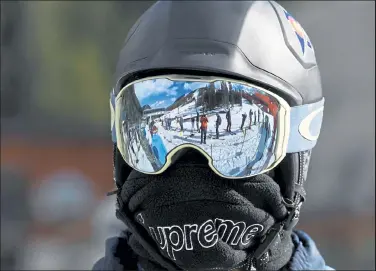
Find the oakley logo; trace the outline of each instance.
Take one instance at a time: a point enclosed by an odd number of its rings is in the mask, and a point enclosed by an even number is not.
[[[317,115],[323,111],[324,107],[321,107],[312,112],[307,116],[303,119],[299,126],[299,132],[302,136],[308,140],[313,141],[317,140],[319,136],[320,132],[320,127],[318,128],[316,132],[318,133],[316,135],[312,135],[310,129],[311,124],[314,119]]]
[[[243,222],[238,222],[236,223],[230,220],[225,220],[216,218],[215,220],[208,220],[201,224],[184,224],[182,227],[177,225],[161,227],[149,227],[150,234],[160,247],[171,259],[176,260],[174,253],[182,250],[191,251],[195,249],[195,246],[199,246],[202,248],[210,248],[216,245],[220,241],[227,243],[229,245],[241,245],[245,246],[249,244],[254,236],[262,232],[264,228],[261,224],[255,224],[248,226]]]

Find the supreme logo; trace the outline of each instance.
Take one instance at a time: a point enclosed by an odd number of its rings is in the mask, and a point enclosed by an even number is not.
[[[196,245],[207,249],[215,246],[218,242],[220,240],[230,245],[241,245],[246,246],[251,242],[252,238],[262,232],[264,228],[261,224],[255,224],[247,226],[245,222],[235,222],[231,220],[226,220],[217,218],[213,220],[208,220],[201,224],[185,224],[182,226],[175,225],[171,226],[163,226],[149,227],[150,234],[160,247],[163,252],[164,250],[171,259],[176,260],[175,256],[175,252],[185,250],[187,251],[194,250]]]

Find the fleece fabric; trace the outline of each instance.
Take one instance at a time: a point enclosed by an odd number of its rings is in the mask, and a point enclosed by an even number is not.
[[[283,220],[288,215],[278,184],[268,175],[263,174],[243,180],[231,180],[222,178],[217,175],[205,164],[183,161],[172,166],[162,175],[146,175],[135,171],[131,173],[120,192],[118,217],[126,224],[132,233],[129,238],[128,243],[131,248],[138,256],[139,262],[147,270],[209,270],[215,268],[219,270],[226,270],[243,267],[250,264],[250,260],[253,252],[259,245],[261,239],[275,223]],[[269,250],[269,261],[265,268],[269,270],[278,270],[287,264],[293,252],[293,245],[290,231],[283,236],[279,238],[276,244]]]

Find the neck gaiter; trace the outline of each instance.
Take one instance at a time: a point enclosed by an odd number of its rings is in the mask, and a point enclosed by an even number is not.
[[[282,202],[282,198],[278,184],[268,175],[263,174],[243,180],[230,180],[219,177],[206,165],[200,165],[192,163],[179,163],[172,166],[164,173],[160,175],[146,175],[133,171],[125,182],[119,198],[121,203],[119,211],[120,217],[129,227],[131,232],[137,230],[137,234],[130,234],[129,244],[139,257],[139,263],[144,270],[229,270],[250,270],[250,257],[259,244],[261,239],[273,224],[284,219],[287,211]],[[286,235],[272,248],[267,270],[277,270],[286,265],[292,254],[293,246],[290,235]]]

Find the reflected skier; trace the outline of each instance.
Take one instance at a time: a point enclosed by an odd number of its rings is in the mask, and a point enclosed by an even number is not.
[[[180,127],[180,131],[184,132],[182,131],[184,131],[183,122],[184,121],[182,116],[181,118],[180,116],[179,121]]]
[[[165,164],[166,160],[167,153],[168,153],[166,148],[161,137],[158,134],[158,128],[155,126],[153,126],[151,132],[152,139],[151,146],[150,146],[154,155],[158,160],[161,166],[162,166]]]
[[[270,128],[269,119],[267,115],[265,115],[264,122],[264,124],[268,137],[270,137],[270,131],[271,133]]]
[[[222,119],[221,118],[219,114],[220,113],[216,113],[217,118],[216,121],[216,139],[219,139],[219,127],[221,124]]]
[[[200,126],[201,132],[201,144],[206,144],[206,139],[207,131],[208,121],[209,123],[207,116],[206,118],[206,114],[203,114],[203,115],[200,120],[201,124],[201,128]]]
[[[244,112],[243,111],[242,117],[242,121],[241,125],[240,130],[243,130],[244,124],[247,117],[247,114]]]
[[[249,112],[249,129],[251,129],[252,122],[253,116],[253,114],[252,107]]]
[[[229,108],[226,114],[227,125],[226,130],[227,132],[231,132],[231,113]]]
[[[172,120],[171,118],[168,118],[168,130],[171,130]]]
[[[195,132],[194,131],[194,125],[195,119],[193,116],[191,119],[191,133]]]
[[[196,114],[196,119],[197,131],[200,132],[199,123],[200,123],[200,119],[198,111],[196,111],[197,115]]]

